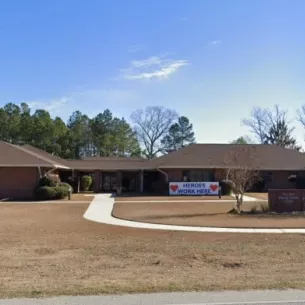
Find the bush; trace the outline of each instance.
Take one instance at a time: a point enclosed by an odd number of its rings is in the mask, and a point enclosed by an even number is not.
[[[67,188],[68,192],[70,188],[71,189],[71,193],[73,193],[73,191],[74,191],[72,186],[68,183],[64,182],[61,182],[56,186],[63,187]]]
[[[38,187],[42,187],[45,186],[49,187],[53,187],[57,186],[58,183],[60,183],[60,180],[58,175],[53,175],[50,174],[46,175],[41,178],[40,179],[38,183]]]
[[[55,198],[53,199],[63,199],[67,197],[68,197],[69,191],[67,187],[65,186],[58,186],[54,188],[55,192]]]
[[[52,200],[56,198],[57,192],[55,187],[45,186],[40,186],[35,189],[34,193],[36,200]]]
[[[83,191],[87,191],[89,190],[92,183],[92,177],[88,175],[84,175],[86,176],[82,176],[81,179],[80,184],[81,188]]]
[[[224,195],[231,195],[233,189],[234,183],[230,180],[222,180],[220,183],[221,190],[221,194]]]

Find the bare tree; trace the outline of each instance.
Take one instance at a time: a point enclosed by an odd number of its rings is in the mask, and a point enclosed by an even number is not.
[[[301,123],[304,128],[305,128],[305,104],[303,105],[302,105],[300,109],[297,110],[297,118],[300,123]]]
[[[254,184],[260,180],[260,176],[259,171],[255,168],[255,164],[254,160],[255,156],[255,147],[235,146],[237,147],[232,148],[228,154],[226,161],[226,179],[231,187],[236,199],[236,210],[239,215],[242,211],[243,197],[246,192],[253,187]]]
[[[266,108],[254,107],[252,111],[250,119],[245,119],[241,122],[250,128],[250,131],[255,135],[258,140],[260,144],[269,144],[276,145],[288,148],[299,149],[296,143],[296,139],[292,135],[295,128],[290,126],[290,122],[287,117],[287,111],[280,109],[279,105],[275,105],[273,111]]]
[[[149,159],[156,157],[158,153],[162,152],[164,148],[161,140],[168,132],[171,125],[177,120],[178,116],[177,112],[173,110],[162,107],[155,106],[153,107],[148,107],[145,109],[139,109],[135,111],[131,114],[131,119],[134,124],[134,128],[137,135],[140,143],[145,148],[144,152],[145,156]]]
[[[266,133],[267,133],[270,126],[270,118],[269,113],[271,112],[267,109],[258,107],[254,107],[252,110],[250,119],[243,119],[242,122],[243,125],[247,126],[261,144],[264,143]]]

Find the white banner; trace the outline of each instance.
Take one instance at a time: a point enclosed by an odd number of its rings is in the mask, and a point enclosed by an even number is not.
[[[210,195],[218,195],[219,193],[219,183],[217,182],[170,182],[169,185],[169,195],[191,195],[195,196]]]

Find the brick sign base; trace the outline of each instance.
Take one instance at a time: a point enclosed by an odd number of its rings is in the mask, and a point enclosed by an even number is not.
[[[305,190],[297,189],[288,189],[280,190],[276,189],[278,190],[269,190],[268,193],[268,198],[269,206],[272,211],[277,212],[279,213],[304,211],[305,209]]]

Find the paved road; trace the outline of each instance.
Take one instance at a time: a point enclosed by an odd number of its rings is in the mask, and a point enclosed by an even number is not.
[[[290,290],[286,291],[259,291],[237,292],[215,292],[193,293],[173,293],[151,294],[124,295],[120,296],[84,296],[62,297],[43,299],[20,299],[0,300],[0,305],[205,305],[209,304],[220,305],[281,305],[305,305],[305,291],[295,290]]]

